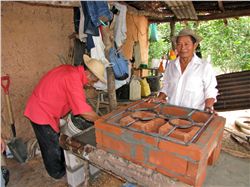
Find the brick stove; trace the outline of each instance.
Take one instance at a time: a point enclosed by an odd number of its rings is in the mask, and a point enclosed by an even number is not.
[[[207,165],[213,165],[218,158],[220,153],[223,133],[225,123],[225,119],[219,116],[215,116],[211,114],[197,110],[160,103],[148,103],[142,100],[107,114],[95,122],[97,148],[104,150],[143,166],[157,171],[163,174],[179,180],[187,184],[195,186],[202,186],[206,176],[206,171]]]

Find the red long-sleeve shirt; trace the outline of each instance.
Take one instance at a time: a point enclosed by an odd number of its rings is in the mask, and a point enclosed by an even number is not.
[[[35,88],[27,103],[26,108],[24,114],[28,118],[35,123],[43,125],[44,124],[48,124],[57,132],[59,132],[59,119],[65,115],[71,110],[74,115],[82,114],[85,112],[91,112],[93,108],[86,103],[86,99],[83,87],[87,82],[86,75],[83,66],[76,67],[71,65],[62,65],[55,68],[50,71],[43,77]]]

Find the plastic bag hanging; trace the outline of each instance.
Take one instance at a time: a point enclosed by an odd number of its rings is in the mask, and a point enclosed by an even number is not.
[[[158,41],[158,37],[157,24],[156,23],[152,23],[152,25],[151,23],[149,27],[150,29],[150,40],[149,38],[150,42],[157,42]]]

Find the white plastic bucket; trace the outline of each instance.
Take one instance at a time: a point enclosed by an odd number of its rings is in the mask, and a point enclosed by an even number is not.
[[[70,137],[74,136],[75,135],[79,134],[83,131],[81,130],[74,125],[71,119],[71,114],[69,114],[66,120],[61,120],[60,123],[61,124],[60,127],[61,132],[69,136]]]

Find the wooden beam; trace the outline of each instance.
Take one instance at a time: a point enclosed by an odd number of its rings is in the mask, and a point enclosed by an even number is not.
[[[80,1],[58,1],[52,0],[50,1],[20,1],[20,3],[24,3],[34,5],[52,6],[57,7],[63,7],[67,8],[78,7],[80,6]]]
[[[161,23],[165,22],[169,22],[173,21],[177,22],[184,21],[206,21],[218,19],[233,18],[235,18],[245,16],[250,16],[250,10],[240,10],[236,11],[230,11],[222,13],[218,13],[207,15],[202,15],[198,16],[198,20],[190,19],[177,19],[172,16],[172,17],[165,18],[161,20],[154,19],[150,19],[149,22]]]
[[[220,10],[223,12],[225,12],[224,5],[223,7],[223,2],[222,1],[218,1],[218,5]]]
[[[223,7],[223,2],[220,0],[218,2],[219,9],[223,12],[225,12],[224,5]],[[227,25],[228,23],[228,22],[226,18],[222,19],[224,20],[224,24]]]
[[[173,21],[171,22],[170,23],[170,31],[171,29],[170,35],[170,39],[173,39],[172,38],[175,34],[175,22]],[[173,41],[171,40],[172,48],[173,49],[175,49],[175,45]]]
[[[69,8],[74,7],[79,7],[80,5],[80,1],[57,1],[54,0],[50,1],[23,1],[19,3],[24,3],[34,5],[50,6],[59,7],[65,7]],[[162,19],[166,17],[172,16],[172,13],[157,12],[143,11],[138,10],[135,8],[123,2],[118,2],[127,6],[127,13],[130,14],[134,14],[138,16],[142,16],[151,17],[160,18]],[[113,2],[107,2],[111,5],[113,5]]]
[[[129,14],[133,14],[139,16],[154,17],[159,18],[163,18],[167,17],[172,16],[172,13],[156,12],[147,11],[143,10],[144,11],[138,10],[135,8],[125,3],[120,3],[126,5],[127,7],[127,13]]]

